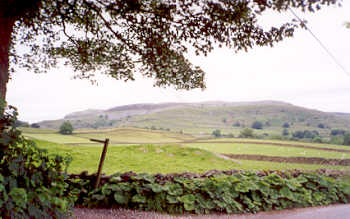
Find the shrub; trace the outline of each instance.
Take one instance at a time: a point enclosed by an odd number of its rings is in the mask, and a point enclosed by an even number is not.
[[[314,137],[312,140],[312,142],[319,143],[323,143],[323,142],[322,138],[317,136],[318,137]]]
[[[248,138],[252,138],[254,137],[254,133],[252,129],[246,128],[244,129],[240,132],[240,133],[239,137]]]
[[[254,129],[263,129],[263,123],[259,121],[255,121],[252,125],[251,127]]]
[[[234,125],[231,126],[236,127],[240,127],[240,125],[241,125],[239,121],[236,122],[232,124]]]
[[[32,126],[30,127],[35,128],[40,128],[40,125],[36,123],[34,123],[30,125]]]
[[[21,135],[20,131],[16,129],[15,122],[17,119],[17,110],[13,107],[8,107],[6,111],[5,104],[2,103],[0,113],[2,124],[0,128],[0,218],[57,218],[68,217],[68,211],[73,204],[74,198],[73,193],[65,189],[68,188],[68,184],[64,181],[66,175],[62,174],[68,164],[69,159],[65,159],[60,156],[49,155],[47,151],[37,148],[33,142],[26,139]]]
[[[344,143],[344,138],[341,136],[332,136],[329,142],[330,144],[343,145]]]
[[[293,138],[297,138],[300,139],[304,138],[308,138],[312,139],[319,136],[319,133],[315,130],[311,131],[309,130],[306,130],[302,131],[297,131],[292,134]]]
[[[343,144],[346,145],[350,146],[350,132],[349,132],[345,133],[345,134],[343,138]]]
[[[331,130],[331,131],[330,135],[334,136],[339,135],[343,135],[347,132],[345,130],[341,129],[335,129]]]
[[[285,128],[289,128],[290,126],[288,122],[285,122],[282,127]]]
[[[319,123],[318,126],[318,128],[324,129],[325,127],[325,125],[323,123]]]
[[[72,134],[73,130],[73,126],[72,125],[69,121],[65,121],[60,127],[59,129],[59,133],[61,134],[68,135]]]
[[[304,132],[302,131],[297,131],[295,132],[291,135],[295,138],[300,138],[298,139],[304,138]]]
[[[213,131],[212,134],[213,136],[217,137],[221,137],[222,136],[221,131],[222,130],[217,129]]]

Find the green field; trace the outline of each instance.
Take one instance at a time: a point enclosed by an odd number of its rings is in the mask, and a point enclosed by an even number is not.
[[[337,169],[350,169],[350,167],[336,166],[327,166],[304,164],[281,163],[257,161],[239,160],[236,162],[229,160],[225,160],[208,151],[194,148],[182,147],[178,145],[136,145],[132,146],[113,146],[109,147],[104,166],[103,172],[107,174],[118,172],[134,171],[135,172],[161,173],[192,172],[196,172],[201,173],[212,169],[227,170],[231,169],[254,170],[272,170],[295,169],[305,169],[310,170],[322,168]],[[83,147],[85,146],[70,146],[44,141],[34,140],[40,148],[47,149],[50,153],[64,155],[71,155],[73,160],[68,171],[70,173],[79,173],[83,171],[88,171],[92,173],[97,171],[98,163],[102,148],[97,146]]]
[[[149,143],[174,143],[194,140],[194,137],[187,135],[183,135],[178,133],[165,131],[155,130],[148,130],[142,129],[130,128],[122,129],[118,128],[116,129],[90,130],[83,130],[75,131],[73,135],[62,135],[57,132],[58,131],[54,132],[50,130],[44,130],[38,129],[38,132],[33,132],[36,130],[31,128],[28,132],[25,128],[22,133],[27,137],[34,139],[48,141],[56,143],[67,144],[71,143],[74,144],[91,144],[90,138],[104,140],[105,138],[109,138],[112,144],[119,144],[124,143],[128,144]]]
[[[25,133],[25,136],[33,139],[42,140],[58,143],[64,144],[71,143],[88,143],[92,142],[87,138],[83,138],[75,135],[62,135],[55,133],[57,134],[43,134]]]
[[[328,148],[341,149],[350,150],[350,146],[337,145],[327,144],[316,143],[302,142],[295,141],[283,140],[263,139],[257,139],[237,138],[212,138],[210,139],[206,139],[203,141],[208,142],[233,142],[231,143],[240,142],[245,142],[249,143],[256,142],[270,144],[279,144],[292,145],[290,146],[297,145],[301,145],[314,147],[321,148]]]
[[[332,158],[336,158],[340,159],[345,158],[350,158],[350,153],[335,152],[303,148],[293,147],[279,146],[275,146],[266,144],[251,144],[245,143],[247,144],[233,143],[192,143],[190,144],[186,144],[187,147],[198,148],[214,152],[229,154],[247,154],[266,155],[271,156],[294,157],[311,157]]]
[[[184,148],[178,145],[166,145],[162,146],[148,145],[137,145],[135,146],[113,146],[109,147],[104,166],[104,173],[111,174],[117,172],[124,172],[129,171],[155,173],[170,173],[190,171],[191,172],[204,172],[211,169],[237,169],[240,165],[231,161],[222,159],[217,157],[212,153],[200,149]],[[71,173],[78,173],[86,170],[91,173],[96,172],[102,148],[97,146],[86,147],[82,146],[69,146],[43,141],[36,140],[37,145],[41,148],[45,148],[51,153],[63,155],[69,154],[74,158],[68,171]]]
[[[150,130],[131,128],[127,128],[123,129],[109,129],[105,131],[99,131],[95,132],[90,130],[90,132],[85,130],[85,131],[76,132],[75,136],[85,138],[87,139],[90,138],[102,139],[109,138],[111,142],[122,143],[173,143],[191,140],[195,139],[192,136],[184,135],[178,133],[165,131],[160,131]]]
[[[71,173],[79,173],[83,171],[96,172],[102,148],[101,144],[91,144],[88,138],[95,138],[100,139],[111,138],[111,143],[106,158],[103,171],[107,174],[130,171],[139,172],[158,173],[193,172],[201,173],[213,169],[226,170],[230,169],[253,170],[269,170],[302,169],[310,170],[322,168],[350,170],[350,166],[331,166],[304,164],[271,162],[255,160],[232,160],[222,156],[220,153],[231,154],[245,154],[289,157],[294,156],[311,157],[334,158],[350,158],[350,153],[347,153],[306,148],[295,147],[292,145],[306,145],[324,148],[328,148],[347,149],[347,147],[319,144],[306,144],[298,142],[279,141],[251,139],[197,139],[197,144],[195,138],[188,135],[183,135],[178,133],[163,131],[155,131],[131,128],[123,129],[119,128],[117,129],[93,130],[81,130],[73,135],[62,135],[51,130],[39,130],[36,134],[34,129],[23,130],[25,136],[34,140],[40,148],[44,148],[53,154],[68,155],[72,156],[73,160],[68,170]],[[288,145],[270,145],[277,143]],[[156,144],[146,144],[148,143],[158,143]],[[174,142],[169,145],[168,142]]]

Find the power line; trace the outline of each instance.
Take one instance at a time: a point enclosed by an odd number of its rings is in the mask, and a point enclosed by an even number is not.
[[[350,76],[350,74],[347,70],[330,51],[325,45],[308,27],[300,17],[289,7],[290,12],[302,23],[306,26],[305,27],[308,31],[313,37],[320,45],[333,60],[345,73],[346,74]]]

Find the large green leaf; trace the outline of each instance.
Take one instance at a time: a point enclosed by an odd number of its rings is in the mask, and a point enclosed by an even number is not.
[[[280,189],[280,193],[281,197],[287,198],[287,199],[291,200],[295,200],[295,197],[293,193],[289,188],[290,187],[285,186]]]
[[[176,183],[171,183],[167,182],[163,188],[169,195],[178,196],[182,195],[183,194],[183,190],[181,186],[182,185],[180,185]]]
[[[146,184],[145,187],[150,189],[155,193],[159,193],[163,191],[163,186],[162,186],[158,184],[153,183],[151,184]]]
[[[196,200],[194,195],[192,194],[188,194],[184,195],[180,197],[178,197],[178,200],[183,203],[192,204],[194,204],[195,200]]]
[[[114,200],[119,204],[127,204],[129,200],[129,197],[125,194],[122,192],[115,192],[114,195]]]
[[[143,180],[150,183],[154,183],[155,179],[154,176],[147,173],[140,173],[140,174],[130,177],[134,180],[138,180],[137,181]]]
[[[200,207],[204,209],[208,209],[210,210],[215,208],[215,205],[212,199],[208,198],[206,199],[203,195],[199,194],[195,194],[196,203],[198,203]]]

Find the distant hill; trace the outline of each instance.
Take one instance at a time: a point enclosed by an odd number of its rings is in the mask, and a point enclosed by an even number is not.
[[[328,113],[296,106],[288,103],[276,101],[236,102],[211,101],[210,102],[184,103],[136,104],[115,107],[105,110],[87,110],[73,113],[66,115],[62,120],[44,121],[39,123],[41,128],[57,129],[63,121],[69,120],[76,129],[93,128],[126,127],[133,127],[159,129],[169,129],[177,131],[183,131],[193,134],[209,134],[215,129],[220,129],[225,133],[237,133],[242,129],[246,127],[250,127],[254,121],[259,121],[263,123],[263,130],[255,130],[259,133],[280,134],[284,123],[288,123],[291,130],[301,130],[305,129],[316,130],[322,133],[329,133],[331,128],[337,128],[350,129],[350,113]]]

